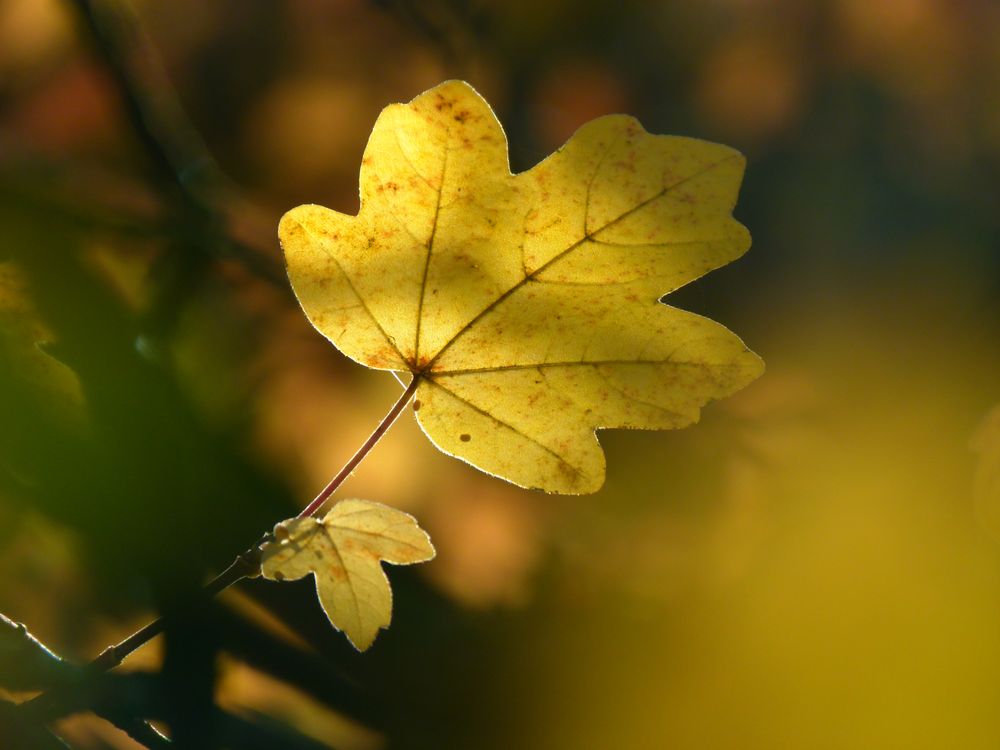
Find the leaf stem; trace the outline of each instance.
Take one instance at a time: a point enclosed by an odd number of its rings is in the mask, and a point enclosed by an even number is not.
[[[395,421],[417,390],[420,380],[419,375],[414,375],[404,392],[365,442],[339,472],[314,499],[309,505],[304,508],[298,516],[300,518],[316,515],[322,506],[378,442]]]
[[[224,570],[200,589],[195,597],[196,601],[208,600],[238,581],[253,575],[259,568],[260,546],[271,537],[269,533],[264,535],[246,551],[240,555]],[[119,665],[125,657],[156,636],[163,632],[169,620],[168,616],[161,616],[146,625],[122,641],[104,650],[87,668],[100,672],[107,671]]]
[[[20,709],[44,721],[58,714],[58,709],[68,690],[79,689],[81,684],[118,666],[127,656],[164,631],[178,613],[161,615],[118,643],[107,648],[81,670],[80,679],[71,684],[48,690],[21,704]],[[298,517],[314,516],[379,441],[396,420],[415,393],[420,381],[420,375],[414,375],[406,389],[365,442],[337,474],[303,510]],[[273,537],[269,531],[261,536],[254,544],[241,554],[223,571],[197,591],[188,604],[193,606],[207,601],[239,581],[260,572],[261,546]]]

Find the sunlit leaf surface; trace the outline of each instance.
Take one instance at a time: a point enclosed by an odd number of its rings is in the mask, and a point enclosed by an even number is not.
[[[374,127],[361,165],[361,212],[353,217],[311,204],[287,212],[279,231],[295,293],[313,324],[345,354],[368,367],[410,372],[421,379],[415,404],[422,429],[441,450],[519,485],[564,493],[593,492],[603,484],[606,461],[593,431],[597,428],[677,429],[697,421],[701,405],[740,389],[762,373],[762,362],[734,334],[711,320],[658,303],[661,296],[740,256],[749,247],[748,231],[731,217],[745,159],[731,148],[688,138],[649,135],[631,116],[600,117],[581,128],[563,148],[527,172],[511,175],[505,136],[492,110],[468,84],[451,80],[406,103],[385,108]]]
[[[434,558],[435,552],[428,536],[410,515],[387,506],[365,500],[347,499],[336,504],[322,520],[311,517],[289,519],[275,526],[275,541],[263,546],[262,571],[264,577],[278,581],[299,579],[313,573],[322,607],[333,625],[344,633],[355,647],[363,651],[371,645],[380,630],[390,625],[392,605],[391,587],[380,563],[385,562],[399,565],[423,562]]]

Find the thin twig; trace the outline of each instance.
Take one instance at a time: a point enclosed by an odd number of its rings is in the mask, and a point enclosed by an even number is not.
[[[195,597],[195,603],[199,604],[212,598],[241,579],[254,575],[260,569],[260,546],[270,539],[270,534],[264,534],[247,550],[241,554],[222,572],[200,589]],[[120,642],[107,648],[85,668],[99,673],[103,673],[120,665],[127,656],[150,640],[163,632],[173,618],[167,614],[152,621]]]
[[[306,508],[301,511],[298,518],[316,515],[322,506],[378,442],[395,421],[415,393],[420,381],[420,377],[415,375],[401,396],[369,437],[351,459]]]
[[[9,690],[34,690],[48,688],[65,681],[75,669],[74,665],[67,663],[32,635],[23,624],[17,623],[0,614],[0,686]]]
[[[82,673],[79,667],[63,659],[31,634],[23,624],[17,623],[0,614],[0,684],[9,689],[49,689],[60,687],[64,690],[71,690],[78,686]],[[92,707],[96,713],[126,733],[144,747],[155,750],[172,746],[170,741],[153,727],[142,716],[131,713],[127,708],[104,701],[102,705]],[[6,732],[21,734],[25,732],[32,712],[19,710],[14,714],[9,706],[4,712],[0,712],[0,726]],[[36,733],[30,744],[36,747],[39,735],[50,744],[52,740]],[[46,708],[43,703],[34,707],[35,711]],[[9,737],[4,738],[9,741],[14,741]],[[39,727],[38,732],[45,731]]]
[[[80,670],[80,678],[69,687],[76,689],[121,664],[127,656],[161,633],[178,617],[209,600],[242,579],[256,575],[260,570],[261,547],[273,537],[269,531],[260,537],[253,545],[237,557],[225,570],[210,581],[190,599],[188,605],[174,613],[161,615],[120,642],[107,648],[96,658]],[[415,393],[420,381],[419,376],[414,376],[406,389],[365,442],[339,472],[297,517],[303,517],[316,514],[324,504],[375,446],[396,420]],[[38,717],[50,717],[58,714],[58,709],[63,699],[64,687],[47,691],[21,704],[25,710]]]
[[[147,720],[139,717],[124,715],[115,710],[103,709],[95,712],[127,735],[138,744],[150,750],[163,750],[174,747],[172,741],[157,729]]]

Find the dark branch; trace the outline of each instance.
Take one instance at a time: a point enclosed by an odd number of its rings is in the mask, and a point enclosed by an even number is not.
[[[0,686],[12,691],[43,690],[65,682],[71,677],[76,668],[63,660],[32,635],[23,624],[16,623],[0,613]]]

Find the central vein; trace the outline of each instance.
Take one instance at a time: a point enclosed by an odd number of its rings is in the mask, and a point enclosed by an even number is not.
[[[437,191],[437,197],[430,235],[427,244],[427,249],[420,288],[420,296],[417,311],[417,316],[415,330],[414,355],[412,365],[416,368],[420,368],[420,341],[424,302],[426,297],[427,281],[432,253],[439,223],[439,217],[441,206],[449,153],[450,127],[446,132],[439,183]]]

